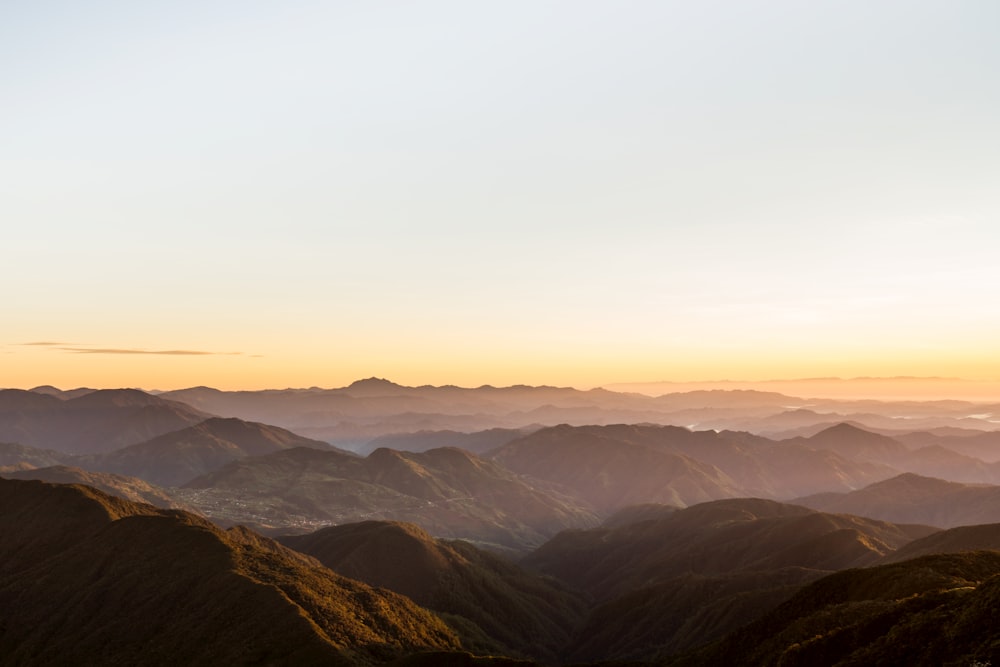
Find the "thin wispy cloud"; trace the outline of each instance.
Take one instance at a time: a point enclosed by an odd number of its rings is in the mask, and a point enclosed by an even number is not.
[[[242,355],[242,352],[217,352],[197,350],[156,350],[121,348],[100,348],[78,347],[59,347],[58,349],[63,351],[82,354],[139,355],[195,356],[211,356],[215,355],[226,356],[231,356]]]
[[[166,349],[120,348],[101,347],[64,342],[44,341],[33,341],[15,344],[21,346],[44,347],[57,351],[68,352],[78,354],[134,355],[196,356],[243,356],[244,352],[220,352],[204,350]]]

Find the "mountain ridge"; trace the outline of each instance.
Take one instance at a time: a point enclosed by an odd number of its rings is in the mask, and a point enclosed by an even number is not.
[[[421,649],[459,649],[458,639],[438,618],[398,595],[340,577],[313,560],[241,528],[224,532],[208,522],[186,512],[161,510],[118,499],[85,486],[0,479],[0,526],[19,535],[14,544],[6,540],[0,578],[0,652],[14,662],[124,662],[206,664],[372,664]],[[48,516],[60,526],[33,523],[29,531],[24,521]]]

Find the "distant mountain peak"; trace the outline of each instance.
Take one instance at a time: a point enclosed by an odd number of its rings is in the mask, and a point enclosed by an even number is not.
[[[348,389],[357,388],[404,388],[400,385],[384,378],[373,377],[357,380],[353,382],[347,387]]]
[[[870,485],[868,489],[886,490],[890,489],[897,490],[906,488],[929,492],[934,491],[954,490],[968,487],[969,485],[959,482],[951,481],[939,478],[926,476],[910,472],[906,472]]]
[[[847,422],[841,422],[821,431],[819,435],[824,433],[831,434],[837,433],[842,434],[852,433],[850,434],[864,434],[871,435],[872,433]]]
[[[100,406],[124,406],[129,405],[136,406],[163,403],[167,401],[141,390],[132,388],[119,388],[115,389],[100,389],[69,400],[74,405]]]
[[[348,394],[356,398],[374,398],[388,396],[397,396],[413,389],[414,388],[400,385],[387,379],[372,376],[368,378],[360,379],[353,382],[349,385],[339,390]]]
[[[821,442],[829,440],[840,440],[849,439],[855,441],[860,441],[898,444],[891,437],[872,432],[848,422],[841,422],[824,429],[812,436],[809,440],[816,442]],[[902,449],[902,444],[898,446]]]
[[[28,390],[35,393],[39,393],[53,395],[61,395],[63,391],[54,386],[50,385],[41,385]]]

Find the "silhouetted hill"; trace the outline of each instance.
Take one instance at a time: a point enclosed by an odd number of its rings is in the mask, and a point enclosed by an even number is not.
[[[408,388],[383,378],[372,377],[355,381],[346,387],[346,391],[356,397],[377,396],[393,396],[405,392]]]
[[[445,614],[446,621],[456,616],[464,620],[453,624],[457,632],[475,636],[485,633],[492,641],[483,646],[485,652],[529,656],[545,660],[556,659],[572,637],[585,612],[584,598],[549,579],[526,571],[503,558],[480,550],[465,542],[437,540],[415,525],[393,522],[367,521],[327,528],[307,535],[281,537],[280,541],[297,550],[315,557],[326,566],[340,574],[401,593],[423,606]],[[464,630],[471,623],[476,626],[471,634]]]
[[[74,459],[72,456],[52,450],[48,450],[11,443],[0,443],[0,467],[36,468],[53,466],[71,463]]]
[[[34,481],[0,480],[0,633],[0,653],[9,664],[165,664],[206,665],[235,664],[324,665],[373,664],[419,650],[459,648],[457,638],[438,618],[399,595],[344,578],[312,560],[242,528],[224,531],[191,514],[134,504],[82,486],[56,486]]]
[[[768,500],[742,498],[709,502],[682,509],[660,518],[610,528],[564,531],[522,560],[522,564],[563,580],[602,599],[681,573],[720,574],[742,570],[767,570],[785,567],[801,567],[829,571],[875,563],[879,557],[935,530],[928,527],[901,526],[862,517],[831,514]]]
[[[958,482],[995,484],[1000,481],[1000,463],[987,463],[979,459],[961,454],[938,445],[930,445],[911,451],[907,459],[896,466],[904,471],[922,475],[942,478]]]
[[[681,508],[675,506],[652,503],[628,506],[619,510],[609,517],[601,524],[601,528],[611,529],[643,521],[661,519],[671,515]]]
[[[518,429],[532,426],[636,424],[688,425],[691,429],[745,431],[765,435],[797,429],[849,421],[872,428],[921,429],[949,427],[996,428],[990,421],[971,417],[989,410],[970,403],[933,401],[888,403],[802,399],[776,393],[742,390],[677,392],[656,397],[597,389],[585,391],[564,387],[514,385],[509,387],[404,386],[381,378],[368,378],[344,387],[228,392],[200,387],[162,393],[162,397],[182,401],[208,413],[273,424],[357,451],[375,438],[396,434],[448,430],[468,433],[496,428]],[[379,444],[399,449],[393,442]],[[452,447],[458,443],[436,443]]]
[[[662,582],[642,587],[601,604],[594,608],[569,650],[568,657],[575,662],[652,660],[698,647],[718,639],[764,614],[789,598],[804,585],[824,575],[825,571],[793,567],[760,571],[740,571],[717,575],[684,573]]]
[[[95,391],[94,389],[84,387],[68,390],[62,390],[50,385],[41,385],[28,390],[34,393],[45,394],[62,399],[68,399],[77,397]]]
[[[931,446],[939,446],[966,456],[976,458],[989,463],[1000,461],[1000,431],[983,432],[979,431],[961,431],[956,428],[950,431],[938,432],[916,432],[898,435],[894,437],[913,449]]]
[[[866,569],[854,569],[830,575],[807,586],[771,612],[705,650],[668,662],[672,665],[782,665],[812,667],[831,665],[903,665],[921,667],[945,665],[981,665],[1000,660],[1000,632],[994,618],[1000,599],[1000,552],[972,552],[961,554],[934,555]]]
[[[47,394],[9,389],[0,391],[0,440],[72,454],[86,454],[110,451],[198,423],[210,416],[184,404],[130,389],[97,390],[64,400]]]
[[[404,451],[420,452],[443,447],[453,447],[463,449],[481,455],[525,435],[533,429],[507,429],[496,428],[468,433],[447,430],[443,431],[421,431],[413,433],[402,433],[386,435],[373,439],[365,445],[355,449],[360,453],[366,454],[380,448],[386,448]]]
[[[15,413],[19,411],[30,411],[51,409],[61,404],[60,399],[50,395],[16,389],[0,389],[0,413]]]
[[[828,450],[850,459],[854,460],[893,464],[907,457],[909,450],[901,443],[889,437],[868,431],[847,423],[838,423],[808,438],[798,438],[786,442],[804,445],[814,449]]]
[[[681,427],[652,425],[564,426],[543,429],[493,451],[492,457],[514,471],[564,485],[605,512],[633,504],[658,503],[683,506],[726,497],[758,497],[787,498],[821,490],[847,490],[896,474],[894,469],[873,463],[856,463],[830,451],[774,441],[742,432],[691,431]]]
[[[1000,551],[1000,523],[982,525],[964,526],[943,530],[913,541],[883,558],[881,562],[886,563],[900,562],[925,555],[987,550]]]
[[[996,486],[953,482],[906,473],[846,494],[819,494],[798,499],[794,502],[824,511],[849,513],[900,523],[920,523],[946,528],[958,526],[1000,522],[1000,487]]]
[[[107,473],[93,472],[70,466],[54,466],[50,467],[0,473],[0,477],[11,479],[34,480],[62,484],[81,484],[93,487],[112,495],[134,502],[148,503],[161,508],[191,509],[178,502],[169,492],[155,485],[138,478]]]
[[[357,522],[366,518],[413,522],[436,536],[463,538],[522,550],[532,548],[563,528],[597,525],[597,517],[577,500],[541,486],[531,485],[501,466],[459,449],[445,448],[416,453],[379,449],[365,459],[342,453],[298,448],[232,462],[218,471],[191,481],[180,497],[209,516],[225,521],[254,523],[275,528],[315,528],[325,524]]]
[[[620,438],[608,428],[590,427],[573,427],[564,425],[545,429],[509,443],[492,453],[492,458],[515,472],[559,484],[569,489],[602,511],[609,512],[630,505],[645,503],[659,503],[683,506],[714,499],[737,496],[739,491],[734,481],[714,466],[702,463],[685,455]],[[685,429],[665,427],[678,434],[691,434]]]
[[[824,514],[804,508],[755,498],[713,501],[635,523],[582,531],[564,531],[522,561],[523,566],[540,570],[594,595],[598,602],[569,654],[573,660],[650,659],[710,642],[757,617],[792,595],[800,586],[833,571],[870,564],[916,537],[928,534],[934,529],[898,526],[857,517]]]
[[[850,424],[842,423],[825,429],[809,438],[798,438],[782,441],[787,444],[836,453],[852,461],[884,465],[883,470],[892,474],[882,474],[883,479],[904,472],[935,476],[955,481],[979,483],[992,483],[1000,481],[1000,464],[989,464],[983,461],[935,444],[912,449],[897,439],[862,429]],[[865,484],[878,480],[868,479]]]
[[[199,476],[217,470],[232,461],[251,456],[258,456],[296,447],[305,447],[327,450],[332,449],[326,443],[309,439],[277,427],[230,418],[211,418],[190,427],[164,434],[147,441],[104,454],[83,459],[80,464],[94,469],[134,476],[165,486],[179,486]]]

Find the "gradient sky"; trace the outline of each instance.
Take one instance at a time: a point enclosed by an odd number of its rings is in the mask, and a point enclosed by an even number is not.
[[[35,0],[0,4],[0,217],[2,221],[0,386],[137,386],[163,389],[205,384],[228,388],[338,386],[373,374],[408,384],[550,384],[590,386],[613,382],[874,375],[937,375],[1000,380],[1000,4],[992,0],[628,1],[188,1],[164,2]]]

